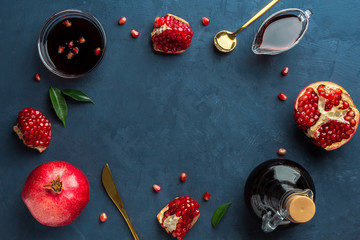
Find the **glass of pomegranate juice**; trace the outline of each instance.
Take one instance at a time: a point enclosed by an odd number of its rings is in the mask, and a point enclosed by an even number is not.
[[[41,30],[38,41],[38,49],[41,60],[45,66],[53,73],[64,78],[76,78],[82,76],[96,68],[101,61],[104,55],[106,47],[106,37],[104,29],[98,20],[90,14],[79,10],[69,9],[57,13],[47,20]]]

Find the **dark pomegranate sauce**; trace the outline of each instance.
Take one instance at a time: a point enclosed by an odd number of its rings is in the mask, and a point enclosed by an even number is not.
[[[264,49],[275,50],[282,50],[291,46],[301,35],[302,29],[303,31],[303,26],[300,18],[292,14],[285,14],[287,15],[282,15],[273,19],[264,27],[262,32],[260,32],[261,38],[260,44],[260,48]]]
[[[56,24],[50,32],[47,38],[47,48],[50,59],[58,70],[68,74],[76,74],[76,75],[85,73],[91,70],[101,58],[101,53],[104,43],[101,33],[97,27],[94,24],[87,20],[82,18],[69,18]]]

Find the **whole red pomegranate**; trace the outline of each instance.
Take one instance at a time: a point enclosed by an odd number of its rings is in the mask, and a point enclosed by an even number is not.
[[[157,216],[157,218],[160,224],[167,232],[173,234],[171,235],[179,240],[181,240],[184,238],[186,234],[192,227],[196,222],[200,216],[199,205],[195,200],[187,196],[185,197],[178,197],[171,201],[161,210]]]
[[[155,51],[166,53],[175,54],[181,53],[185,51],[190,45],[193,34],[193,32],[188,22],[181,18],[171,14],[167,14],[166,16],[162,17],[155,17],[154,28],[151,34],[151,39],[153,43],[153,47]]]
[[[323,81],[310,84],[301,91],[296,99],[294,106],[294,117],[298,127],[305,132],[308,137],[312,139],[314,144],[328,151],[336,149],[348,142],[355,133],[359,123],[359,112],[356,107],[347,91],[337,84],[330,82]]]
[[[43,225],[54,227],[63,226],[71,223],[76,219],[87,204],[88,203],[90,194],[88,181],[85,175],[76,167],[68,163],[60,161],[53,161],[41,165],[34,169],[27,178],[22,191],[22,199],[35,219]]]

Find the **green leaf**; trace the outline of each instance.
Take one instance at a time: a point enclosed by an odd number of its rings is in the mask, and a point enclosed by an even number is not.
[[[51,101],[52,104],[57,116],[62,122],[65,128],[65,119],[66,121],[68,111],[66,101],[60,90],[54,87],[50,87],[49,93]]]
[[[89,98],[86,94],[78,90],[74,89],[65,89],[61,91],[64,94],[74,99],[75,100],[79,101],[90,102],[94,104],[93,100]]]
[[[232,203],[233,202],[229,202],[229,203],[224,204],[218,207],[215,211],[212,217],[212,226],[215,228],[227,210],[228,208]]]

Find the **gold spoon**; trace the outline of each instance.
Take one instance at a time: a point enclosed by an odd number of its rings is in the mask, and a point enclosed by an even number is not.
[[[236,46],[237,42],[236,37],[236,35],[244,29],[268,10],[280,0],[273,0],[268,4],[255,15],[247,22],[240,28],[235,32],[231,32],[226,30],[223,30],[217,33],[214,37],[214,43],[216,47],[219,51],[227,53],[227,52],[231,52]]]

